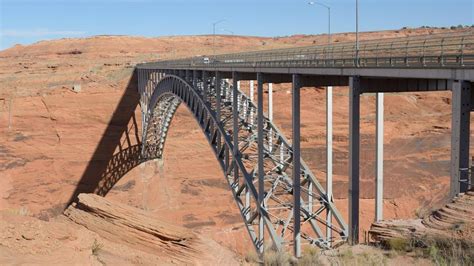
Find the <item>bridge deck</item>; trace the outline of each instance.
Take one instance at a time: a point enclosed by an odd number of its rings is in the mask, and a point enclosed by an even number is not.
[[[354,43],[344,43],[322,46],[301,47],[286,49],[268,50],[210,56],[204,56],[141,64],[136,67],[142,69],[198,70],[229,72],[278,74],[280,77],[285,74],[319,75],[342,78],[338,83],[348,86],[347,77],[352,76],[361,76],[373,78],[410,79],[465,80],[474,81],[474,37],[473,30],[453,34],[431,35],[360,42],[360,50],[355,49]],[[280,82],[287,82],[292,79],[288,77]],[[334,84],[335,80],[333,79],[325,83],[330,83]],[[256,79],[251,74],[247,79]],[[439,87],[427,90],[439,90]],[[280,81],[275,79],[274,84]]]

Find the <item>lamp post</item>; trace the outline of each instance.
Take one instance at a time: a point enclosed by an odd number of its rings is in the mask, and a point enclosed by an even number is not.
[[[310,5],[318,5],[323,7],[327,9],[328,13],[328,44],[330,47],[331,41],[331,10],[330,6],[329,6],[325,4],[313,1],[307,3]]]
[[[356,0],[356,67],[360,66],[359,65],[359,24],[358,26],[359,22],[358,16],[359,18],[359,13],[358,11],[359,7],[358,0]]]
[[[215,37],[216,25],[225,21],[225,19],[222,19],[218,21],[212,23],[213,27],[213,55],[215,55],[215,41],[216,43]]]
[[[331,202],[333,201],[333,159],[333,90],[332,86],[328,86],[326,90],[326,191],[328,200]],[[330,48],[331,42],[331,10],[330,6],[317,2],[312,1],[307,4],[314,5],[320,5],[328,10],[328,49]],[[332,215],[331,211],[327,210],[326,214],[326,218],[327,228],[326,235],[327,243],[331,246],[332,233],[331,229],[332,221]],[[307,189],[312,191],[312,186]],[[312,202],[309,209],[312,210]]]
[[[226,32],[232,35],[234,35],[234,32],[226,29],[221,29],[221,31]]]

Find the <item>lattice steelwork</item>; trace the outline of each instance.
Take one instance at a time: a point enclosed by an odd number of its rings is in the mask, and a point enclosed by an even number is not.
[[[174,114],[180,103],[184,102],[196,119],[213,150],[231,190],[244,222],[257,251],[263,252],[263,229],[276,248],[281,249],[293,245],[293,183],[292,170],[293,154],[291,146],[278,128],[265,117],[264,122],[264,143],[262,152],[264,156],[264,176],[258,177],[257,108],[243,92],[237,90],[225,80],[221,80],[219,76],[207,77],[203,75],[199,78],[183,77],[161,73],[152,70],[138,69],[139,87],[143,117],[143,135],[142,158],[147,159],[162,158],[167,132]],[[346,225],[333,203],[329,201],[323,188],[302,159],[301,164],[300,182],[301,186],[301,206],[300,211],[302,244],[311,244],[326,248],[334,246],[345,241],[348,236]],[[260,177],[264,182],[263,204],[259,205],[258,183]],[[238,135],[238,143],[233,143],[234,121],[237,121]],[[333,220],[331,224],[326,223],[326,214],[332,213]],[[331,236],[326,236],[327,226],[332,232]],[[234,145],[238,145],[238,153],[233,153]],[[234,114],[238,114],[238,119],[234,119]]]

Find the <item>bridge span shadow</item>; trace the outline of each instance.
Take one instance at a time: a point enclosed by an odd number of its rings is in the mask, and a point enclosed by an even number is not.
[[[137,90],[137,75],[135,70],[134,70],[127,86],[124,91],[108,124],[82,176],[68,202],[68,205],[75,201],[77,197],[80,193],[95,193],[104,197],[110,190],[123,176],[142,162],[140,154],[141,148],[141,139],[138,121],[141,121],[136,116],[136,110],[139,105],[139,94]]]

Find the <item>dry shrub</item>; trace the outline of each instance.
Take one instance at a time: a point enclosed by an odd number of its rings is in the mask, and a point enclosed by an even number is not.
[[[260,262],[258,254],[254,251],[250,251],[252,252],[247,253],[244,258],[245,262],[246,262],[250,264],[258,264]]]
[[[407,239],[401,238],[393,238],[387,241],[387,248],[391,250],[408,252],[409,251],[413,250],[412,249],[411,241]]]
[[[92,255],[97,256],[98,256],[100,251],[102,250],[103,246],[103,244],[99,243],[95,238],[94,242],[91,247],[91,251]]]
[[[467,239],[459,238],[452,236],[446,236],[438,235],[436,236],[425,236],[418,238],[407,239],[401,238],[396,238],[388,240],[385,244],[386,248],[398,252],[413,252],[414,257],[422,257],[427,258],[437,265],[474,265],[474,241]]]
[[[288,266],[292,264],[292,258],[290,254],[284,251],[281,251],[269,250],[265,252],[264,259],[264,265],[269,266]]]
[[[386,257],[383,254],[379,253],[372,253],[364,252],[358,256],[357,257],[357,264],[360,265],[366,265],[375,266],[382,265],[386,265],[387,261]]]
[[[322,265],[322,262],[320,258],[320,254],[321,252],[319,248],[311,246],[307,246],[303,251],[302,256],[298,261],[298,265],[306,266],[313,265]]]
[[[265,250],[263,256],[263,265],[274,266],[282,266],[293,265],[294,261],[289,253],[283,250],[277,250],[275,246],[270,242],[266,242],[265,246]],[[262,264],[262,259],[255,253],[253,255],[247,254],[249,255],[245,257],[249,259],[248,263]]]
[[[429,239],[425,239],[425,256],[430,258],[435,264],[440,265],[474,265],[474,242],[469,240],[456,238],[452,237],[443,237],[437,236]]]
[[[387,263],[387,259],[383,253],[379,252],[369,251],[365,251],[361,253],[353,253],[352,249],[348,248],[348,249],[338,251],[336,256],[328,258],[330,265],[341,266],[359,266],[357,265],[364,266],[369,265],[373,266],[386,265]]]

